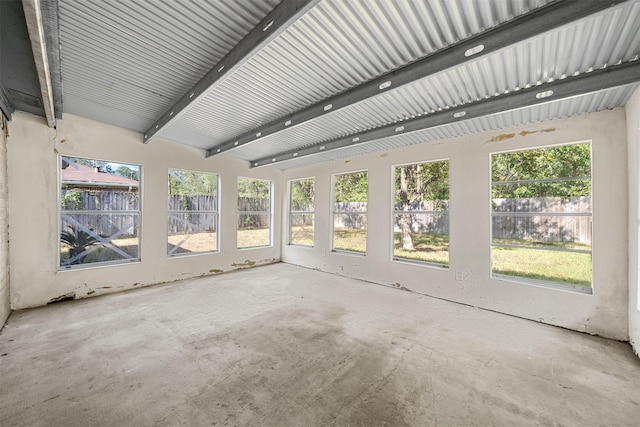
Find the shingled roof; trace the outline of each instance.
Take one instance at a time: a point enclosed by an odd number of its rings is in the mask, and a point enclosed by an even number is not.
[[[139,187],[139,182],[138,181],[110,173],[100,171],[99,167],[91,167],[75,163],[70,163],[67,167],[62,169],[61,174],[61,179],[63,184],[68,184],[72,183],[76,184],[81,183],[91,186],[127,187]]]

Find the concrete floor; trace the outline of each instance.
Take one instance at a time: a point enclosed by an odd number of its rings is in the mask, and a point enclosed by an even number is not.
[[[277,264],[217,276],[181,282],[13,313],[0,336],[0,426],[144,426],[257,425],[261,426],[402,425],[638,425],[640,418],[640,363],[628,345],[381,286],[283,264]]]

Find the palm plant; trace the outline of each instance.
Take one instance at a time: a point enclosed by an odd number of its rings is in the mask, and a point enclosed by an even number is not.
[[[61,232],[60,237],[60,242],[69,248],[69,259],[74,258],[85,251],[88,248],[100,242],[92,235],[84,231],[69,227],[71,229]],[[73,263],[79,262],[79,260],[75,260]]]

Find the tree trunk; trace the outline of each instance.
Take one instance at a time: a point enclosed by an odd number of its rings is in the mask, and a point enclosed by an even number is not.
[[[414,250],[411,234],[411,223],[409,214],[402,214],[399,221],[401,230],[401,240],[402,248],[406,250]],[[405,167],[400,167],[400,199],[403,212],[409,209],[408,187]]]

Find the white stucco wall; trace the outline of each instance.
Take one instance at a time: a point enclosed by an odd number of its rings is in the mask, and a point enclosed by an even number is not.
[[[626,106],[629,177],[629,293],[629,340],[636,353],[640,356],[640,297],[638,289],[639,275],[639,246],[640,242],[639,237],[640,230],[639,226],[640,216],[640,199],[639,195],[640,187],[640,89],[637,89]]]
[[[238,250],[236,246],[236,210],[237,176],[244,176],[272,180],[275,188],[274,205],[281,206],[282,171],[269,168],[249,170],[247,163],[223,156],[206,159],[203,151],[157,138],[145,146],[139,133],[66,114],[56,130],[47,128],[44,119],[24,113],[16,113],[11,123],[8,163],[10,204],[9,217],[11,228],[10,256],[11,264],[11,306],[15,309],[42,305],[65,294],[74,293],[76,299],[135,288],[146,285],[211,274],[218,270],[231,271],[247,261],[256,265],[280,261],[281,218],[279,209],[274,213],[273,247]],[[57,164],[58,154],[142,165],[142,203],[141,262],[110,266],[58,271],[57,258],[58,247]],[[169,167],[216,173],[220,175],[220,252],[216,253],[168,258],[166,252],[167,202],[167,175]]]
[[[8,202],[7,152],[6,137],[7,125],[0,112],[0,329],[1,329],[10,313],[9,263],[9,234],[8,221],[9,217]]]
[[[538,321],[621,340],[628,340],[627,199],[627,147],[624,108],[615,110],[556,120],[425,144],[285,171],[284,181],[306,177],[316,177],[316,209],[315,246],[311,248],[283,245],[282,258],[286,262],[393,286],[403,286],[417,292]],[[589,295],[492,278],[490,263],[490,152],[592,140],[593,164],[593,266],[594,272],[593,295]],[[450,268],[446,269],[392,261],[392,165],[450,158]],[[366,256],[330,253],[331,189],[331,174],[363,169],[369,170],[368,249]],[[489,142],[494,136],[511,134],[515,136],[496,142]],[[455,281],[455,271],[461,272],[463,280]],[[287,210],[287,201],[283,199],[283,210]],[[286,228],[286,214],[283,219]]]

